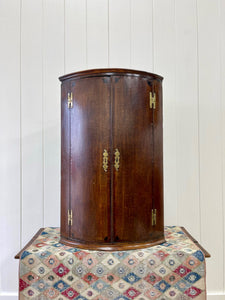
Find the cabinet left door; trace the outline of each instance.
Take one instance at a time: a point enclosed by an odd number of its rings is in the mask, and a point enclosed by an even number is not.
[[[62,121],[67,125],[62,124],[62,142],[66,143],[66,149],[62,149],[62,166],[62,172],[66,174],[66,179],[62,180],[62,191],[67,198],[63,200],[66,204],[62,208],[62,213],[66,215],[66,224],[65,228],[68,227],[66,233],[69,239],[73,240],[77,243],[104,243],[110,242],[110,171],[110,119],[110,104],[111,96],[110,77],[92,77],[88,78],[82,78],[70,81],[67,93],[64,93],[67,98],[62,100],[67,103],[62,105]],[[72,103],[68,109],[68,95],[70,102],[72,96]],[[61,228],[62,236],[63,232]]]

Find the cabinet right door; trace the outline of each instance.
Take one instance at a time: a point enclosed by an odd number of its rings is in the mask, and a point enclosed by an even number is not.
[[[119,76],[113,78],[113,94],[112,98],[113,104],[112,114],[113,136],[114,165],[113,178],[113,229],[114,241],[121,242],[144,242],[149,240],[153,232],[152,219],[152,211],[154,203],[153,194],[154,151],[153,142],[154,137],[153,126],[153,111],[150,109],[149,94],[152,88],[147,79],[139,76]]]

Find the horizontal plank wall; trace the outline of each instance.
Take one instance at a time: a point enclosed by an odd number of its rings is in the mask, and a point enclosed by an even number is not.
[[[13,256],[31,237],[41,226],[58,226],[60,221],[60,84],[58,77],[63,74],[89,68],[117,67],[144,70],[157,73],[163,76],[164,144],[164,179],[165,223],[169,225],[181,225],[186,227],[213,256],[207,260],[207,286],[210,300],[225,298],[225,222],[224,185],[225,163],[225,33],[225,0],[35,0],[1,0],[0,5],[0,55],[0,122],[1,140],[0,154],[0,192],[2,204],[0,214],[1,258],[0,263],[0,299],[17,299],[17,283],[18,262],[13,260]],[[7,260],[7,274],[5,271]]]
[[[64,0],[45,0],[43,3],[43,102],[42,115],[43,137],[43,181],[44,222],[44,226],[59,226],[60,222],[60,144],[61,124],[60,120],[61,116],[60,107],[60,84],[58,77],[64,73]]]
[[[175,90],[177,123],[176,129],[177,139],[177,174],[178,216],[178,224],[182,224],[188,230],[194,234],[198,240],[200,237],[200,215],[199,184],[199,153],[198,136],[199,132],[198,121],[198,60],[197,21],[197,9],[195,0],[175,0],[175,21],[176,25],[175,40],[176,70],[176,92]]]
[[[225,16],[225,9],[224,0],[220,0],[220,34],[221,42],[220,46],[221,60],[220,68],[221,84],[221,101],[222,123],[221,133],[222,137],[222,156],[223,170],[222,174],[223,190],[222,192],[223,194],[223,238],[224,236],[223,242],[224,240],[223,249],[223,257],[225,257],[225,222],[224,218],[225,214],[225,182],[224,184],[225,178],[225,138],[224,140],[225,132],[225,18],[221,16]],[[223,265],[224,275],[223,273],[224,279],[224,284],[223,288],[224,298],[225,296],[225,261],[224,259]]]
[[[154,11],[153,33],[154,35],[154,69],[157,74],[161,74],[164,78],[163,83],[163,128],[164,170],[164,195],[165,213],[164,211],[165,224],[178,224],[178,219],[177,208],[178,204],[177,193],[177,151],[176,136],[177,114],[176,110],[175,85],[176,58],[175,55],[175,4],[174,0],[164,1],[166,0],[156,0],[153,7]]]
[[[153,0],[130,0],[130,41],[131,39],[130,46],[130,67],[139,70],[143,70],[147,71],[152,72],[154,71],[153,60],[154,53],[153,42],[154,35],[153,30]]]
[[[201,189],[200,193],[201,209],[201,239],[207,249],[211,253],[212,257],[207,264],[208,270],[207,282],[209,290],[213,291],[222,292],[224,287],[224,273],[223,266],[224,262],[223,239],[223,222],[222,189],[222,160],[221,109],[221,105],[220,50],[220,10],[219,1],[200,0],[198,3],[198,25],[199,47],[199,130],[200,134],[199,138],[200,152],[200,183]],[[208,38],[210,36],[210,43],[214,46],[209,48]],[[205,22],[205,20],[210,20],[210,22]]]
[[[4,0],[0,2],[0,40],[1,41],[0,53],[0,136],[0,200],[1,204],[0,217],[0,293],[10,293],[17,290],[18,283],[17,272],[18,264],[13,258],[15,253],[20,247],[20,192],[20,1],[16,0],[12,1]],[[10,12],[10,18],[8,17]]]
[[[109,50],[108,45],[109,32],[108,31],[108,1],[102,0],[87,0],[86,15],[87,22],[86,25],[87,31],[86,42],[87,44],[86,63],[88,69],[99,68],[104,68],[108,67]]]
[[[131,28],[130,24],[131,14],[130,15],[131,9],[131,0],[125,0],[121,1],[119,0],[109,0],[109,23],[108,27],[109,31],[109,67],[130,68],[131,62],[131,47],[130,49],[131,41]]]
[[[65,64],[64,73],[71,73],[76,71],[85,69],[87,64],[87,39],[86,41],[87,33],[87,22],[86,0],[65,0],[65,8],[64,23],[65,25],[64,38]]]
[[[22,164],[21,168],[22,192],[22,208],[21,212],[22,224],[21,230],[22,236],[22,246],[26,244],[32,235],[36,232],[38,227],[42,227],[44,215],[43,214],[43,136],[43,70],[42,66],[43,62],[43,38],[42,40],[43,13],[42,0],[31,1],[29,0],[22,0],[21,5],[21,138]]]

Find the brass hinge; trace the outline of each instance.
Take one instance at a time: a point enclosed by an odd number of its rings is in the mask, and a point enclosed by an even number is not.
[[[70,93],[68,93],[68,99],[67,97],[68,103],[67,101],[68,105],[68,108],[72,108],[73,106],[73,97],[72,92]]]
[[[152,226],[155,226],[156,225],[157,215],[157,209],[152,209]]]
[[[71,225],[71,227],[73,222],[72,219],[72,210],[70,209],[68,209],[68,225]]]
[[[149,97],[150,95],[150,108],[153,109],[151,108],[156,109],[156,94],[151,92],[150,91]]]

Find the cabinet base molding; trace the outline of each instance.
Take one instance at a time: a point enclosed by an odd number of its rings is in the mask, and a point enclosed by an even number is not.
[[[154,240],[142,242],[135,243],[135,242],[130,243],[126,242],[104,243],[90,243],[82,241],[74,240],[69,240],[68,237],[63,237],[61,234],[60,243],[61,243],[71,247],[74,247],[84,249],[92,250],[111,251],[121,251],[130,250],[141,249],[150,247],[158,245],[163,243],[166,242],[166,241],[163,235],[161,238],[158,237]]]

